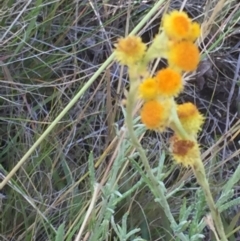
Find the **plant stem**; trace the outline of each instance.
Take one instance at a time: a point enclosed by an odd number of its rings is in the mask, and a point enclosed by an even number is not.
[[[200,160],[196,162],[196,165],[192,166],[193,170],[198,182],[202,188],[204,192],[207,203],[211,212],[214,223],[221,241],[228,241],[224,230],[223,224],[221,219],[220,214],[217,208],[213,199],[212,194],[210,190],[209,184],[206,178],[206,175],[205,170],[203,164],[201,160]]]
[[[171,114],[172,120],[174,124],[175,125],[171,126],[174,131],[174,132],[178,133],[179,136],[182,136],[180,137],[184,139],[188,139],[190,140],[191,138],[184,129],[179,119],[176,108],[176,105],[173,99],[172,100],[172,104],[173,106],[171,110]]]
[[[171,224],[172,229],[176,231],[177,225],[177,224],[172,214],[165,195],[163,190],[160,186],[157,179],[153,174],[144,150],[141,145],[134,132],[133,123],[133,116],[132,118],[133,109],[135,105],[137,83],[133,80],[130,86],[130,90],[128,94],[127,100],[126,115],[126,122],[128,130],[128,133],[131,139],[133,145],[137,150],[144,166],[149,179],[150,179],[154,193],[155,197],[156,197],[160,200],[160,204],[163,208],[164,212]],[[188,239],[182,232],[175,234],[183,241],[188,241]]]

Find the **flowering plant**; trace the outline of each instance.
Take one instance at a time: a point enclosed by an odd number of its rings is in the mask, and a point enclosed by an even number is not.
[[[151,172],[145,153],[137,139],[134,133],[132,117],[133,109],[137,100],[142,100],[143,104],[140,113],[142,123],[149,129],[162,132],[169,128],[173,130],[174,134],[170,141],[170,151],[173,159],[178,163],[186,167],[191,167],[195,175],[205,194],[219,236],[221,240],[227,240],[220,216],[212,197],[201,158],[200,148],[197,139],[197,134],[202,128],[204,117],[193,103],[189,103],[177,104],[175,99],[184,89],[185,82],[183,76],[184,72],[195,71],[200,61],[200,53],[198,47],[195,42],[200,35],[200,25],[190,19],[186,13],[179,11],[173,11],[163,16],[162,24],[159,32],[153,41],[151,45],[147,48],[146,44],[142,42],[141,38],[136,36],[129,36],[125,38],[120,38],[115,46],[115,59],[121,64],[128,66],[130,82],[130,89],[127,96],[126,109],[126,122],[131,139],[133,143],[137,148],[150,180],[153,184],[154,188],[158,191],[162,204],[166,209],[166,213],[173,227],[176,224],[172,216],[169,214],[167,201],[159,187],[158,182]],[[165,58],[169,65],[152,76],[148,68],[148,63],[156,58]]]

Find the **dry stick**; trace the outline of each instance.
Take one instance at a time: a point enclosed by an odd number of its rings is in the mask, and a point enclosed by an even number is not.
[[[92,197],[91,202],[89,206],[84,219],[80,229],[78,233],[76,239],[75,237],[75,241],[80,241],[85,227],[88,221],[90,214],[91,216],[92,211],[95,207],[95,204],[97,200],[99,191],[100,191],[100,186],[99,184],[95,184],[96,186],[94,188],[94,192]]]
[[[2,189],[18,170],[21,167],[34,151],[47,136],[53,129],[58,123],[73,106],[79,99],[87,90],[96,79],[107,67],[112,61],[114,57],[114,54],[111,54],[109,57],[93,75],[89,80],[79,91],[76,95],[62,111],[56,118],[42,134],[38,139],[25,154],[14,167],[0,184],[0,190],[3,190]],[[155,13],[164,1],[165,0],[159,0],[156,4],[142,20],[134,29],[130,34],[136,34],[144,25]]]

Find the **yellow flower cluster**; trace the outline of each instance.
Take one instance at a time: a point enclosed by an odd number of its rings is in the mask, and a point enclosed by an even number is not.
[[[177,72],[172,69],[168,68],[166,68],[157,72],[155,77],[149,78],[148,78],[141,83],[139,87],[139,93],[141,98],[145,100],[155,99],[159,96],[166,97],[173,97],[178,95],[183,89],[183,83],[181,75]]]
[[[144,103],[140,114],[142,123],[144,123],[147,128],[160,131],[164,131],[169,124],[170,118],[171,105],[172,105],[171,101],[167,100],[163,100],[155,99],[156,100],[151,100]]]
[[[200,36],[200,27],[198,23],[192,22],[186,13],[177,11],[173,11],[163,17],[163,30],[171,42],[171,46],[168,55],[168,61],[170,66],[178,69],[184,71],[194,71],[197,67],[200,60],[200,56],[199,51],[197,47],[193,42]]]
[[[142,82],[139,86],[139,95],[145,102],[141,111],[141,119],[148,129],[154,129],[160,131],[164,131],[167,126],[169,125],[170,121],[170,111],[173,106],[172,100],[171,102],[172,97],[177,96],[183,89],[183,83],[182,78],[180,74],[174,70],[170,68],[166,68],[157,72],[155,76],[147,79]],[[150,114],[156,112],[158,109],[158,115]],[[158,106],[162,106],[160,110]],[[151,105],[148,104],[151,103]]]
[[[193,135],[197,134],[201,129],[201,127],[204,121],[204,117],[200,114],[196,106],[190,102],[189,102],[178,105],[177,106],[177,113],[183,127],[188,134]]]
[[[144,104],[141,112],[141,116],[142,122],[146,124],[146,126],[150,129],[157,129],[165,119],[167,117],[164,106],[159,101],[155,100],[150,100]]]
[[[196,45],[189,41],[179,41],[181,42],[177,42],[173,43],[169,52],[168,59],[169,65],[173,68],[175,68],[184,71],[195,71],[199,63],[200,59],[199,51]]]
[[[201,129],[204,119],[194,104],[188,103],[177,105],[174,100],[184,89],[183,72],[195,71],[200,61],[200,54],[197,46],[194,42],[200,35],[200,25],[192,21],[185,12],[177,11],[173,11],[163,16],[160,33],[154,39],[152,44],[147,48],[146,44],[142,42],[141,38],[136,36],[130,36],[120,39],[115,46],[114,54],[117,61],[124,65],[128,65],[130,76],[134,76],[134,80],[130,80],[130,84],[134,82],[136,87],[136,81],[138,88],[138,95],[143,101],[143,105],[140,114],[142,123],[149,129],[163,131],[167,128],[172,128],[175,132],[174,136],[171,140],[171,147],[173,158],[179,163],[183,163],[185,166],[193,164],[193,160],[197,158],[200,154],[199,148],[195,138],[197,134]],[[149,74],[142,82],[140,73],[147,72],[149,61],[159,57],[167,58],[168,63],[167,67],[158,71],[152,76]],[[180,134],[185,132],[184,136]]]
[[[173,11],[163,16],[162,23],[159,34],[157,34],[152,42],[148,47],[142,41],[140,37],[134,36],[129,36],[125,38],[121,38],[115,46],[114,54],[117,61],[124,65],[128,65],[128,71],[130,82],[130,86],[126,102],[126,124],[129,136],[133,142],[133,144],[138,151],[147,173],[150,178],[153,182],[157,181],[154,177],[135,134],[134,123],[132,117],[135,108],[136,100],[140,98],[143,105],[140,114],[142,123],[149,129],[162,132],[167,128],[171,128],[174,133],[170,141],[170,150],[172,158],[179,164],[192,168],[197,180],[206,195],[206,199],[212,214],[216,229],[221,240],[227,240],[220,216],[216,212],[216,207],[210,190],[201,156],[199,145],[197,141],[197,134],[201,130],[204,120],[204,118],[193,103],[189,103],[177,104],[174,99],[182,92],[184,88],[183,73],[196,70],[200,60],[200,54],[197,46],[195,42],[200,35],[200,25],[192,21],[185,12],[179,11]],[[149,62],[157,58],[165,58],[168,64],[166,68],[162,69],[154,74],[150,74],[148,68]]]
[[[126,38],[120,38],[118,42],[115,46],[116,47],[115,52],[115,56],[118,61],[122,64],[124,65],[131,66],[135,64],[140,61],[143,57],[145,53],[147,47],[146,46],[142,41],[140,37],[134,36],[129,36]]]
[[[176,41],[187,40],[194,41],[199,37],[200,33],[200,26],[196,22],[192,22],[191,20],[185,12],[180,12],[175,10],[170,13],[165,15],[163,18],[163,28],[167,36],[172,39]]]
[[[176,135],[175,135],[171,138],[170,143],[170,148],[172,155],[174,159],[177,163],[182,164],[187,167],[188,166],[192,166],[201,159],[200,154],[199,146],[197,142],[192,140],[186,140],[182,139]]]

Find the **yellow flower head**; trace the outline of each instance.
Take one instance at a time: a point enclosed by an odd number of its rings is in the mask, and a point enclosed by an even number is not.
[[[185,12],[175,11],[177,10],[173,11],[163,17],[163,29],[167,36],[172,39],[175,40],[180,40],[185,39],[188,35],[190,31],[191,27],[191,20]]]
[[[142,82],[139,87],[139,91],[140,97],[144,99],[145,100],[155,99],[156,98],[158,93],[157,88],[157,83],[155,79],[153,78],[148,78]]]
[[[164,130],[167,124],[168,119],[169,115],[169,108],[166,108],[163,104],[156,100],[152,100],[147,102],[143,105],[141,112],[141,120],[143,124],[145,124],[148,129],[153,129]]]
[[[184,71],[194,71],[199,63],[200,59],[200,54],[197,46],[195,45],[190,41],[182,41],[172,44],[172,45],[169,50],[168,58],[168,62],[171,67],[174,67]]]
[[[194,41],[199,37],[201,33],[201,29],[199,24],[197,22],[193,22],[191,25],[191,28],[189,33],[186,39],[190,41]]]
[[[170,97],[177,96],[183,89],[183,85],[181,75],[177,72],[173,70],[171,68],[167,68],[160,70],[157,74],[155,78],[156,78],[158,92],[161,96],[166,97]]]
[[[186,140],[184,140],[175,135],[171,138],[170,143],[170,148],[173,158],[176,162],[185,166],[192,166],[197,162],[200,160],[200,150],[198,145],[196,141]]]
[[[189,102],[186,103],[182,104],[181,104],[177,106],[177,113],[180,121],[183,127],[186,131],[187,133],[191,134],[196,135],[199,130],[201,130],[201,127],[204,121],[204,118],[195,105]]]
[[[120,38],[115,46],[116,47],[115,52],[114,50],[116,60],[117,60],[122,64],[130,66],[136,63],[142,59],[145,53],[146,47],[146,46],[142,41],[140,37],[134,36],[129,36],[125,38]]]

